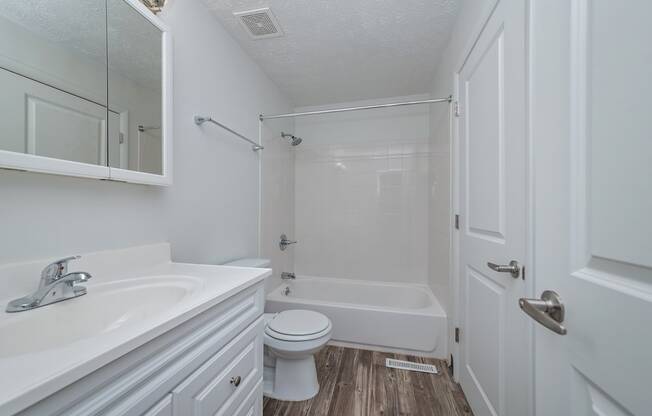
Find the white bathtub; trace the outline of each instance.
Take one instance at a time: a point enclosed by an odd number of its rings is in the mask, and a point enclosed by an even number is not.
[[[333,341],[342,345],[351,345],[387,351],[397,351],[442,358],[447,356],[447,321],[445,312],[429,288],[425,286],[394,283],[383,283],[330,278],[306,277],[298,276],[295,281],[287,281],[267,295],[266,312],[278,312],[289,309],[306,309],[321,312],[330,318],[333,324]],[[286,287],[290,288],[289,295],[284,294]]]

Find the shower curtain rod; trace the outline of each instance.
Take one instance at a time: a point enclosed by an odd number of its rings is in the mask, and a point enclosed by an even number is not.
[[[323,110],[303,112],[272,115],[267,115],[259,114],[259,120],[262,121],[269,119],[273,119],[293,117],[335,113],[350,111],[394,107],[421,104],[427,104],[445,102],[452,103],[452,95],[445,98],[434,99],[391,103],[384,104],[353,107],[334,109]]]

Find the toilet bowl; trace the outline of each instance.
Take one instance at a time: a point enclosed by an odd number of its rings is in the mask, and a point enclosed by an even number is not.
[[[312,398],[319,392],[319,387],[314,356],[331,338],[332,324],[329,318],[317,312],[306,310],[288,310],[279,313],[269,314],[264,314],[266,325],[264,339],[265,349],[264,358],[263,389],[264,395],[274,399],[286,401],[300,401]],[[267,267],[271,263],[266,259],[249,258],[237,260],[223,265],[243,267]]]
[[[314,356],[331,338],[332,326],[331,321],[324,315],[313,311],[303,310],[288,310],[275,314],[265,314],[266,325],[264,341],[265,345],[264,394],[271,398],[288,401],[298,401],[310,399],[318,393],[319,389]]]

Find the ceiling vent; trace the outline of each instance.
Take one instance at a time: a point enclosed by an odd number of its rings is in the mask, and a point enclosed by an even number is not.
[[[269,8],[261,8],[259,9],[237,12],[232,13],[237,17],[239,21],[253,39],[260,39],[278,37],[283,36],[283,32],[274,16]]]

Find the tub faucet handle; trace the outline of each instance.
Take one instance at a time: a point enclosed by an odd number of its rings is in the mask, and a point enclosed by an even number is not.
[[[279,247],[281,251],[285,251],[289,245],[296,244],[297,242],[298,241],[289,240],[285,234],[282,234],[280,237]]]

